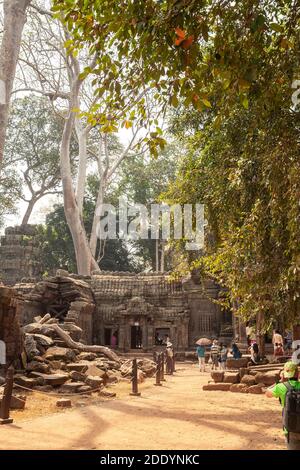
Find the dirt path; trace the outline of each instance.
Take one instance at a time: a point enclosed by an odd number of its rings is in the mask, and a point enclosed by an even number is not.
[[[196,366],[179,364],[176,375],[169,377],[162,387],[154,387],[152,378],[141,387],[142,397],[131,397],[124,394],[120,398],[100,403],[96,406],[89,406],[53,415],[36,418],[26,421],[16,421],[13,425],[0,426],[0,449],[120,449],[165,450],[188,449],[285,449],[284,441],[281,430],[280,408],[278,402],[259,395],[238,394],[227,392],[203,392],[201,385],[208,382],[208,374],[200,374]]]

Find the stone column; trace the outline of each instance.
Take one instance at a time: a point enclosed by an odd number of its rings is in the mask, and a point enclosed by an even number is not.
[[[154,343],[154,339],[153,337],[154,333],[154,329],[152,324],[148,324],[148,328],[147,326],[148,332],[148,342],[147,349],[151,350],[152,348],[153,350]]]
[[[147,323],[146,318],[144,318],[141,320],[142,326],[141,324],[142,332],[142,344],[143,350],[147,350],[148,348],[148,338]]]

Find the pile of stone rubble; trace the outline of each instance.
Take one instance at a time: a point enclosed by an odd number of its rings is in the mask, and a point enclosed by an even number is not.
[[[280,378],[280,373],[283,367],[279,363],[275,364],[270,364],[247,367],[242,367],[238,370],[218,371],[212,371],[211,376],[213,380],[206,385],[203,386],[203,390],[212,391],[218,390],[245,393],[261,394],[265,392],[266,388],[278,382]]]
[[[27,389],[50,393],[58,393],[63,395],[76,394],[89,394],[96,390],[107,397],[111,393],[104,388],[120,381],[128,381],[129,387],[132,375],[132,364],[131,360],[121,358],[113,351],[103,346],[83,344],[80,340],[82,331],[78,326],[71,322],[60,323],[48,314],[43,317],[36,317],[34,322],[23,327],[26,356],[23,354],[22,364],[19,370],[17,368],[14,378],[14,397],[11,404],[11,408],[23,408],[25,404],[24,390]],[[139,359],[138,364],[138,379],[141,383],[145,378],[153,376],[156,369],[155,363],[148,359]]]

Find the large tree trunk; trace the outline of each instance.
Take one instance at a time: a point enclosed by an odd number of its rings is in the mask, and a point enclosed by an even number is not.
[[[94,213],[93,221],[90,239],[90,247],[92,255],[95,259],[96,254],[98,237],[97,236],[97,227],[100,222],[100,218],[101,219],[99,215],[97,215],[97,210],[103,202],[104,200],[104,183],[102,179],[101,178],[97,198],[96,205]]]
[[[29,202],[25,213],[23,218],[22,221],[21,225],[25,225],[28,224],[30,217],[32,213],[34,207],[38,199],[34,198],[32,198]]]
[[[69,109],[69,115],[65,123],[61,145],[60,154],[60,165],[63,191],[65,215],[72,236],[76,257],[78,274],[83,275],[90,275],[92,270],[99,268],[91,253],[86,234],[83,224],[79,208],[77,204],[72,178],[70,159],[70,144],[73,127],[74,126],[75,114],[73,110],[76,101],[80,86],[80,82],[78,80],[73,86]]]
[[[8,123],[9,107],[13,85],[20,48],[22,34],[25,22],[26,22],[26,9],[32,0],[4,0],[3,8],[4,14],[4,29],[2,41],[0,49],[0,168],[3,158],[4,147],[5,141],[6,131]]]
[[[80,351],[98,353],[96,352],[102,353],[112,360],[117,362],[121,361],[120,360],[116,353],[110,349],[104,346],[96,345],[86,345],[75,341],[61,328],[55,324],[51,324],[50,328],[54,330],[63,340],[70,348],[77,349]]]
[[[76,196],[77,203],[79,211],[82,217],[83,209],[84,195],[85,191],[86,181],[87,154],[87,130],[82,127],[80,120],[80,118],[75,118],[75,127],[78,141],[79,149],[79,165],[77,181]]]

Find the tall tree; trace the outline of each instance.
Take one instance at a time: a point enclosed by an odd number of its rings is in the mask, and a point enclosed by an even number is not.
[[[4,146],[9,114],[9,108],[18,58],[19,54],[23,29],[26,21],[26,12],[31,0],[4,0],[3,5],[3,11],[4,15],[3,24],[3,32],[0,50],[0,166],[3,159]]]
[[[29,220],[35,205],[40,199],[47,195],[56,194],[61,191],[61,187],[59,164],[59,149],[63,125],[63,119],[53,112],[53,110],[49,102],[46,98],[32,95],[16,100],[13,103],[9,121],[8,134],[6,141],[4,162],[8,165],[15,168],[19,175],[19,197],[28,204],[22,219],[22,224],[27,224]],[[76,155],[77,147],[73,138],[72,151],[73,157]]]

